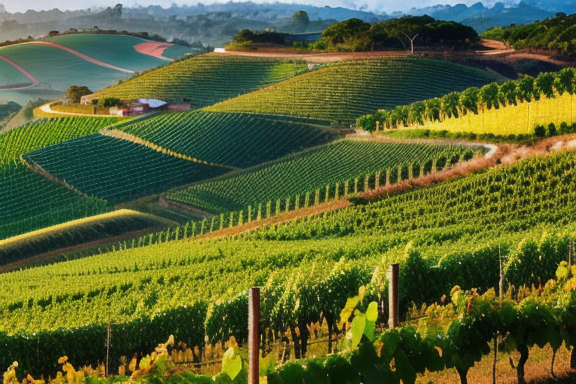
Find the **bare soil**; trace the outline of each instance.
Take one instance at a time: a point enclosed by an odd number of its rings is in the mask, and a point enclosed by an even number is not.
[[[168,48],[175,45],[171,43],[155,42],[146,42],[139,44],[135,45],[134,48],[137,52],[164,60],[169,61],[173,61],[172,59],[163,56],[163,52]]]

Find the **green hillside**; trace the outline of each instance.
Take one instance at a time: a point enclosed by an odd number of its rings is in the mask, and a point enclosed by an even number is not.
[[[63,92],[72,85],[85,85],[94,91],[109,85],[130,74],[91,63],[79,57],[61,49],[49,46],[34,44],[19,44],[0,48],[0,55],[6,57],[22,67],[43,84],[49,84],[50,88]]]
[[[137,52],[134,48],[135,45],[147,42],[149,41],[132,36],[104,34],[70,34],[45,38],[44,41],[61,45],[111,65],[135,71],[140,71],[159,66],[168,65],[167,61]]]
[[[18,162],[21,155],[39,149],[84,136],[93,134],[105,127],[121,120],[117,118],[67,117],[65,118],[56,118],[35,120],[22,126],[0,135],[0,166],[7,164],[13,164]]]
[[[31,165],[40,167],[52,176],[89,196],[94,196],[114,203],[130,200],[164,191],[173,187],[216,176],[229,171],[229,169],[186,160],[171,156],[132,142],[95,134],[27,153],[23,157]]]
[[[102,200],[85,198],[33,171],[22,165],[5,165],[0,167],[0,228],[0,239],[3,239],[46,227],[89,216],[108,212],[111,208]]]
[[[223,340],[233,333],[240,341],[246,338],[245,319],[234,313],[245,313],[246,296],[240,293],[250,286],[264,286],[263,303],[282,301],[283,305],[263,308],[263,317],[272,329],[284,332],[288,326],[296,326],[299,319],[317,319],[322,311],[334,323],[349,294],[372,280],[385,281],[386,266],[394,262],[402,263],[401,309],[405,311],[413,300],[417,303],[436,301],[453,286],[488,288],[498,284],[498,256],[502,255],[506,282],[512,284],[530,284],[553,277],[556,264],[565,258],[574,229],[571,214],[576,198],[575,177],[576,153],[562,153],[556,155],[531,158],[515,164],[440,185],[383,198],[373,203],[315,217],[306,218],[254,232],[241,239],[199,243],[177,242],[118,252],[0,276],[0,282],[11,290],[0,292],[0,303],[6,310],[1,320],[3,329],[13,332],[21,329],[30,333],[66,327],[81,327],[62,334],[46,354],[53,357],[60,352],[55,345],[64,347],[110,321],[121,322],[167,314],[166,321],[172,321],[171,311],[197,308],[186,315],[191,328],[205,330],[210,340]],[[189,343],[201,343],[203,335],[182,337],[178,326],[166,328],[160,323],[145,330],[151,344],[171,333]],[[38,347],[34,340],[2,358],[10,362]],[[37,373],[39,362],[28,360],[23,366]],[[85,349],[73,352],[83,361],[91,361]],[[385,296],[385,285],[373,284],[373,288]],[[295,308],[295,303],[305,298],[307,304]],[[213,305],[209,315],[203,310],[209,303]]]
[[[155,98],[168,101],[179,101],[188,100],[195,108],[208,106],[217,102],[232,98],[244,93],[253,91],[292,77],[307,71],[307,64],[269,58],[256,58],[211,54],[198,56],[166,66],[137,77],[115,87],[97,93],[92,97],[98,99],[106,96],[124,99],[149,98]]]
[[[416,101],[439,96],[473,86],[481,86],[495,80],[494,75],[478,70],[442,61],[416,58],[396,58],[390,59],[342,62],[286,81],[276,85],[214,105],[205,109],[212,112],[243,112],[277,114],[329,120],[340,125],[353,123],[358,116],[385,108],[391,108],[398,105],[406,105]]]
[[[8,89],[11,87],[20,87],[25,86],[32,85],[31,80],[15,67],[11,64],[5,61],[0,59],[0,90],[4,89]]]
[[[165,114],[124,124],[115,128],[175,152],[212,163],[244,168],[281,157],[294,152],[329,141],[332,137],[320,124],[325,122],[302,119],[288,119],[284,117],[229,113],[211,113],[199,111]]]
[[[372,176],[370,182],[375,184],[373,175],[379,171],[380,175],[378,183],[384,187],[388,176],[388,182],[395,183],[398,179],[398,169],[401,168],[401,180],[408,177],[408,166],[416,177],[423,170],[428,173],[432,171],[432,163],[440,168],[453,160],[458,161],[460,156],[469,158],[473,156],[474,149],[444,145],[412,144],[397,144],[370,142],[349,141],[345,140],[291,156],[237,173],[226,175],[217,179],[195,185],[186,189],[166,193],[167,198],[215,213],[241,210],[251,205],[255,209],[258,205],[265,206],[269,202],[276,204],[276,199],[281,199],[282,208],[286,209],[284,199],[298,195],[299,206],[312,205],[316,198],[324,202],[327,184],[331,190],[329,193],[332,198],[337,182],[340,196],[359,190],[364,190],[365,176]],[[309,194],[307,203],[305,193]]]

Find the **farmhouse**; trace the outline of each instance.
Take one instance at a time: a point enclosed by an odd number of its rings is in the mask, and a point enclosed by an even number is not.
[[[141,115],[148,112],[160,110],[167,108],[167,102],[161,100],[153,99],[139,99],[135,101],[123,100],[121,105],[112,107],[108,110],[110,115],[128,116],[134,116]]]

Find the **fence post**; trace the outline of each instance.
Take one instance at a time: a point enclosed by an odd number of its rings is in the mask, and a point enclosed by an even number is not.
[[[106,359],[106,363],[105,376],[108,377],[109,375],[109,354],[111,338],[111,325],[109,322],[107,325],[107,342]]]
[[[388,324],[391,329],[396,327],[399,325],[398,304],[398,292],[399,264],[394,264],[389,266],[388,272],[387,276],[389,281],[389,317]]]
[[[249,371],[248,384],[259,384],[259,334],[260,312],[260,288],[250,288],[249,293],[249,314],[248,321],[249,333],[248,337],[249,347]]]

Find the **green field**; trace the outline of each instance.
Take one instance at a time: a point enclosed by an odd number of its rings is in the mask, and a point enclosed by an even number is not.
[[[5,165],[0,167],[0,224],[0,239],[3,239],[46,227],[97,214],[108,212],[111,208],[102,200],[85,198],[69,190],[63,186],[53,182],[22,165]]]
[[[197,51],[197,49],[187,47],[180,45],[172,45],[164,50],[162,56],[173,59],[174,60],[178,59],[190,54],[195,54]]]
[[[27,153],[23,158],[28,162],[39,166],[51,175],[89,196],[98,197],[113,203],[131,200],[161,192],[173,187],[216,176],[229,171],[228,169],[185,160],[167,155],[135,143],[101,135],[95,134]]]
[[[169,101],[179,101],[188,100],[194,108],[203,107],[247,93],[298,75],[308,70],[306,64],[268,58],[255,58],[206,54],[187,59],[150,72],[125,82],[120,85],[95,94],[94,97],[99,99],[106,96],[117,97],[123,99],[154,98]]]
[[[342,62],[286,81],[268,88],[208,107],[206,111],[219,112],[243,112],[277,114],[323,119],[329,120],[339,125],[352,123],[360,116],[380,109],[409,104],[421,100],[439,96],[458,90],[463,90],[472,86],[481,86],[495,80],[494,74],[442,61],[414,58],[396,58],[392,59]]]
[[[90,63],[77,56],[58,48],[47,46],[32,44],[19,44],[0,48],[0,55],[7,57],[25,69],[42,83],[50,85],[50,88],[59,90],[63,92],[72,85],[85,85],[94,91],[109,85],[122,78],[126,78],[129,74]]]
[[[244,168],[281,157],[285,155],[327,142],[331,139],[331,134],[317,124],[323,122],[309,121],[302,119],[287,119],[282,117],[227,113],[210,113],[199,111],[165,114],[133,122],[129,122],[115,128],[175,152],[212,163]]]
[[[101,34],[70,34],[60,36],[48,37],[43,40],[45,41],[61,45],[70,48],[93,58],[112,65],[135,71],[140,71],[159,66],[168,65],[167,61],[137,52],[133,47],[138,44],[147,42],[149,41],[132,36]]]
[[[351,141],[345,140],[283,158],[271,163],[264,164],[241,172],[223,176],[216,180],[198,184],[186,189],[166,193],[167,198],[215,213],[241,210],[251,206],[255,209],[258,205],[265,206],[269,202],[276,204],[276,199],[281,199],[282,206],[285,210],[285,198],[299,196],[299,206],[306,206],[305,193],[309,194],[309,205],[314,204],[316,189],[320,192],[318,199],[324,202],[327,184],[331,190],[329,198],[333,198],[336,182],[341,196],[351,193],[364,190],[365,176],[371,176],[371,187],[374,187],[374,174],[380,170],[379,185],[385,186],[387,177],[387,169],[390,173],[389,182],[394,183],[398,180],[398,170],[400,166],[403,179],[408,177],[407,167],[412,166],[415,177],[419,175],[422,166],[427,173],[432,171],[432,161],[438,159],[437,167],[443,167],[446,162],[457,161],[459,156],[471,158],[474,152],[473,148],[420,144],[397,144]]]
[[[16,68],[12,65],[0,59],[0,89],[11,86],[24,86],[32,84],[31,80]]]
[[[116,118],[68,117],[66,118],[56,118],[35,120],[27,124],[0,135],[0,166],[12,163],[18,163],[21,156],[25,153],[84,136],[93,134],[105,127],[121,120]]]

